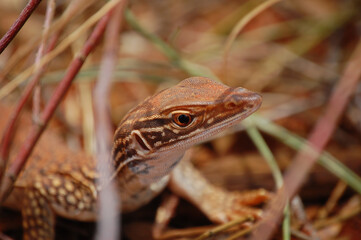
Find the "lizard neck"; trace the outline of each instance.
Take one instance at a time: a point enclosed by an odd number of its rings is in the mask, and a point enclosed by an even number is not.
[[[171,171],[183,156],[184,150],[178,150],[163,152],[156,152],[144,155],[142,151],[138,149],[140,144],[145,145],[139,138],[139,135],[142,136],[139,130],[134,130],[134,123],[132,127],[126,126],[127,122],[125,119],[118,129],[113,147],[112,156],[114,169],[116,169],[115,175],[119,183],[123,183],[129,185],[129,179],[133,179],[133,181],[137,181],[139,186],[146,186],[159,181],[164,177],[170,174]],[[148,134],[152,134],[151,128],[147,129]]]
[[[162,191],[166,186],[168,182],[170,173],[172,169],[183,156],[183,151],[173,151],[172,154],[161,154],[157,153],[147,156],[140,154],[135,147],[139,144],[137,141],[132,135],[128,127],[121,125],[116,135],[116,140],[114,144],[112,153],[113,159],[112,163],[115,169],[114,178],[118,186],[122,203],[122,208],[124,212],[132,211],[147,203]]]

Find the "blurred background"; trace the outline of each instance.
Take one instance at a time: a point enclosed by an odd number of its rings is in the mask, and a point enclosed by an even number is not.
[[[241,86],[263,94],[263,104],[256,117],[252,118],[247,125],[254,123],[258,126],[279,167],[283,170],[289,165],[301,144],[289,144],[286,140],[296,136],[298,140],[306,139],[313,127],[323,114],[329,98],[344,72],[345,67],[359,43],[361,31],[361,2],[356,0],[303,0],[281,1],[241,0],[167,0],[133,0],[128,3],[128,14],[124,14],[119,41],[119,52],[109,97],[111,119],[114,128],[128,111],[138,103],[157,91],[174,85],[182,79],[192,76],[205,76],[234,87]],[[215,139],[195,148],[192,161],[212,183],[230,190],[242,190],[264,188],[274,192],[275,186],[271,171],[252,139],[243,130],[245,125],[240,125]],[[323,167],[316,165],[308,177],[300,193],[308,218],[312,223],[339,216],[344,211],[350,210],[354,215],[316,229],[321,239],[360,239],[360,197],[339,178]],[[104,42],[104,38],[84,65],[50,125],[75,150],[94,154],[93,88],[97,80]],[[14,40],[0,56],[0,83],[1,101],[15,103],[26,85],[25,81],[9,92],[3,88],[34,63],[44,23],[47,1],[43,1],[35,11]],[[325,150],[357,174],[361,174],[361,85],[358,84]],[[55,7],[53,23],[63,21],[55,29],[60,32],[58,44],[78,29],[104,5],[104,1],[60,1],[54,1]],[[88,27],[74,38],[66,49],[53,58],[41,80],[41,107],[47,102],[71,61],[84,44],[93,27]],[[149,239],[156,209],[163,196],[171,193],[165,192],[149,205],[131,214],[126,215],[123,220],[123,239]],[[181,229],[210,224],[204,216],[187,202],[182,201],[169,228]],[[18,0],[1,0],[0,5],[0,34],[5,34],[27,2]],[[87,239],[91,237],[93,224],[79,223],[74,227],[71,221],[60,219],[59,227],[66,236],[75,239]],[[16,237],[22,228],[18,227],[2,228]],[[272,132],[270,126],[262,124],[262,120],[282,128]],[[270,4],[257,14],[251,12],[266,3]],[[293,228],[302,229],[293,222]]]

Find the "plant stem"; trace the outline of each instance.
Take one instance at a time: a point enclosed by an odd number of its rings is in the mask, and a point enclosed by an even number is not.
[[[22,11],[17,19],[5,35],[1,38],[0,43],[0,54],[2,53],[11,41],[12,41],[31,15],[32,13],[37,7],[41,1],[42,0],[30,0],[23,10]]]

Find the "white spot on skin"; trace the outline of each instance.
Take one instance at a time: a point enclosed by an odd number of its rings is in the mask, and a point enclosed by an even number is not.
[[[74,194],[77,199],[81,199],[82,198],[82,194],[77,188],[74,193]]]
[[[182,140],[193,136],[199,133],[200,132],[204,131],[204,130],[203,128],[200,128],[196,129],[192,132],[187,135],[182,135],[177,138],[178,139],[174,139],[170,140],[169,142],[176,140]]]
[[[168,125],[164,125],[164,128],[171,130],[173,130],[173,128]]]
[[[59,187],[60,186],[62,182],[61,181],[58,177],[54,177],[52,180],[52,185],[55,187]]]
[[[65,189],[70,192],[73,192],[75,188],[73,184],[70,182],[65,182]]]
[[[59,201],[61,205],[65,205],[65,200],[64,196],[59,196],[61,195],[57,196],[57,200]]]
[[[50,186],[48,190],[51,195],[56,195],[57,192],[55,188],[51,187]]]
[[[162,143],[163,142],[159,141],[154,144],[155,147],[159,147]]]
[[[35,182],[34,186],[39,189],[41,189],[43,187],[41,183],[39,182]]]
[[[79,202],[77,207],[78,207],[79,210],[83,210],[85,206],[86,205],[82,202]]]
[[[153,115],[151,116],[138,119],[138,121],[143,122],[143,121],[147,121],[161,118],[161,115]]]
[[[59,188],[58,191],[59,195],[65,196],[67,193],[67,191],[63,188]]]
[[[132,120],[127,120],[124,122],[123,122],[122,126],[128,125],[132,125],[134,121],[134,119],[130,119]]]
[[[214,118],[210,118],[207,122],[207,124],[211,124],[214,120]]]
[[[169,175],[166,175],[157,182],[153,183],[150,185],[150,189],[154,192],[158,192],[161,191],[168,182],[169,180]]]
[[[161,127],[155,127],[151,128],[142,128],[138,130],[141,132],[163,132],[163,129],[165,128]]]
[[[33,199],[34,197],[34,193],[33,192],[29,192],[28,195],[30,199]]]
[[[118,152],[115,158],[116,159],[117,159],[121,158],[124,153],[122,152]]]
[[[69,204],[74,205],[76,204],[76,197],[75,199],[74,195],[68,194],[70,195],[67,195],[66,199]]]

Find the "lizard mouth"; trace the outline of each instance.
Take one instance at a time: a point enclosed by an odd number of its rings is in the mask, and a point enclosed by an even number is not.
[[[204,129],[200,128],[194,131],[199,131],[191,137],[182,141],[165,147],[159,151],[164,152],[177,149],[178,150],[184,151],[191,147],[192,145],[201,143],[211,139],[211,137],[216,135],[224,130],[233,126],[249,116],[253,113],[258,110],[261,105],[262,98],[258,93],[249,92],[247,98],[247,102],[254,103],[250,107],[242,111],[240,111],[235,105],[234,109],[230,110],[230,116],[223,119],[217,123],[215,123],[212,127]]]
[[[216,135],[220,133],[226,129],[231,127],[241,122],[241,121],[249,116],[257,110],[260,106],[260,105],[256,108],[250,109],[244,112],[235,115],[226,119],[219,123],[215,125],[210,129],[201,133],[195,138],[189,142],[190,144],[198,142],[201,143],[205,141],[210,140],[211,137]]]

